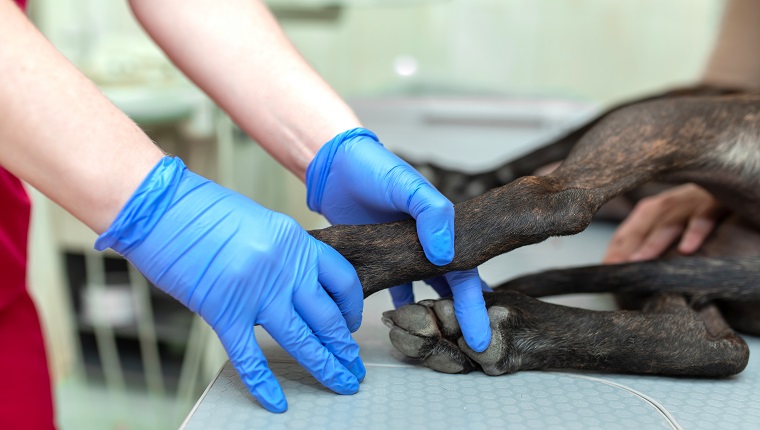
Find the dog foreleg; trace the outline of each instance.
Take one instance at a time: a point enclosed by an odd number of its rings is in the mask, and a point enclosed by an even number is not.
[[[760,257],[678,257],[640,262],[606,265],[600,265],[551,270],[519,277],[508,281],[494,288],[494,290],[507,290],[520,292],[532,297],[539,297],[572,293],[616,293],[639,294],[674,293],[688,296],[695,300],[731,299],[736,300],[760,300],[760,291],[757,280],[760,276]]]
[[[377,291],[414,280],[425,279],[451,271],[471,269],[496,256],[522,246],[540,242],[551,236],[575,234],[585,229],[600,206],[611,199],[643,183],[662,178],[695,182],[708,188],[724,203],[756,224],[760,226],[760,153],[757,140],[748,136],[760,136],[760,96],[729,98],[686,98],[656,101],[627,107],[609,116],[585,135],[558,170],[545,177],[523,177],[474,199],[455,205],[455,259],[447,266],[436,266],[428,261],[418,241],[414,222],[410,220],[387,224],[352,226],[342,225],[311,232],[315,237],[334,247],[354,265],[364,288],[365,297]]]
[[[429,163],[409,162],[426,176],[434,186],[453,202],[458,203],[474,198],[493,188],[504,185],[520,177],[536,174],[539,169],[547,165],[564,160],[585,133],[611,114],[629,106],[648,101],[683,97],[728,95],[742,92],[734,89],[700,85],[691,87],[680,88],[631,100],[609,108],[590,120],[536,149],[487,171],[475,173],[467,173]]]
[[[676,295],[660,295],[651,299],[642,311],[601,312],[556,305],[540,301],[512,291],[498,291],[485,295],[492,332],[491,344],[484,352],[478,353],[470,349],[464,341],[450,299],[430,300],[384,313],[383,321],[391,328],[390,337],[395,348],[409,357],[421,360],[430,368],[447,373],[466,373],[480,368],[489,375],[499,375],[523,370],[544,369],[570,369],[627,373],[703,376],[726,376],[736,374],[746,367],[749,355],[747,344],[727,326],[712,304],[697,311],[690,309],[683,297]]]

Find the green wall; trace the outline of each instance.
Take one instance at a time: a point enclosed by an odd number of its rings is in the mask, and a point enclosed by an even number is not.
[[[605,103],[640,92],[697,79],[718,25],[723,1],[710,0],[453,0],[449,1],[411,2],[411,6],[383,7],[345,7],[340,17],[332,23],[298,20],[282,20],[288,33],[307,58],[342,94],[350,97],[416,91],[483,91],[507,94],[575,97]],[[404,78],[395,75],[393,61],[403,54],[417,59],[418,74]]]

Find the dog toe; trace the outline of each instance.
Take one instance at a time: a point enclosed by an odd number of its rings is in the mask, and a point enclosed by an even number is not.
[[[443,299],[434,303],[433,309],[439,322],[439,326],[444,337],[450,340],[456,341],[461,335],[461,330],[455,315],[453,300]]]
[[[479,367],[456,346],[456,339],[462,335],[453,312],[453,305],[450,300],[443,301],[424,301],[417,304],[407,305],[396,310],[384,313],[383,320],[391,329],[389,336],[392,344],[398,351],[411,358],[423,360],[424,364],[434,370],[445,373],[467,373]],[[444,333],[451,336],[450,340],[443,337]]]
[[[502,332],[503,326],[503,322],[509,318],[511,312],[507,308],[500,306],[494,306],[488,309],[488,313],[492,334],[491,340],[489,346],[482,352],[477,352],[471,349],[461,337],[458,341],[458,346],[469,358],[481,365],[485,373],[489,375],[500,375],[508,372],[509,370],[504,364],[509,347],[509,343]]]
[[[439,372],[453,374],[468,373],[479,368],[477,364],[470,359],[453,343],[445,339],[441,339],[431,352],[428,357],[424,362],[425,365],[434,370]]]
[[[399,327],[393,327],[389,334],[391,342],[398,351],[411,358],[422,359],[427,358],[439,340],[431,337],[425,337],[413,334]]]
[[[383,321],[391,328],[390,337],[391,342],[395,348],[410,358],[426,359],[430,353],[441,338],[441,334],[432,308],[423,304],[411,304],[383,314]]]

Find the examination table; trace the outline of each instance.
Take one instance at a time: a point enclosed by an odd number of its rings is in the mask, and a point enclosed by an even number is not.
[[[208,387],[183,424],[183,429],[322,429],[400,429],[404,428],[537,429],[760,429],[760,338],[745,337],[751,351],[748,367],[737,376],[721,379],[706,379],[552,371],[532,371],[494,377],[477,372],[464,375],[450,375],[438,373],[405,358],[393,348],[388,338],[388,330],[380,320],[382,312],[392,307],[388,293],[380,292],[365,300],[364,323],[355,336],[368,372],[358,394],[350,396],[337,395],[320,385],[261,330],[257,336],[271,367],[281,384],[289,403],[289,411],[279,415],[266,412],[247,392],[232,366],[228,362]],[[501,281],[517,275],[545,268],[597,263],[601,257],[614,226],[593,224],[588,230],[576,236],[550,239],[540,244],[520,249],[492,260],[481,267],[481,274],[487,282]],[[548,299],[553,302],[602,310],[613,308],[611,297],[603,295],[575,295]],[[424,285],[415,285],[418,299],[435,297]]]

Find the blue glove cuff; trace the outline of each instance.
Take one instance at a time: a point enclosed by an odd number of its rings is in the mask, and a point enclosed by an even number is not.
[[[344,142],[349,141],[357,137],[368,137],[380,145],[382,145],[376,135],[370,131],[360,126],[337,135],[325,144],[318,152],[309,165],[306,172],[307,204],[310,209],[321,214],[322,201],[325,185],[336,153],[339,148]]]
[[[109,247],[123,255],[127,254],[130,250],[139,245],[155,226],[167,210],[180,183],[180,179],[187,168],[180,158],[165,156],[152,169],[121,210],[108,229],[98,237],[94,246],[96,250],[102,251]]]

